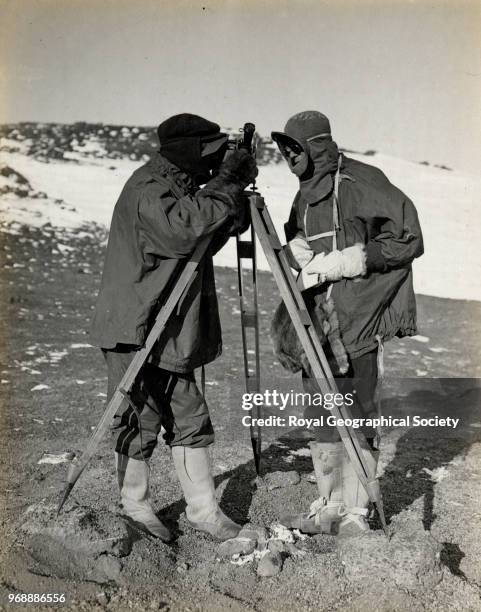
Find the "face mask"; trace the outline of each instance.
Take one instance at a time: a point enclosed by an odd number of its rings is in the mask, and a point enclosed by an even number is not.
[[[300,183],[300,190],[302,195],[308,204],[321,200],[330,194],[333,188],[333,177],[337,169],[339,152],[337,145],[333,140],[319,139],[307,142],[308,154],[308,163],[305,172],[299,177]]]
[[[304,152],[302,152],[295,161],[288,157],[287,162],[292,173],[299,177],[299,178],[306,173],[309,163],[309,159],[308,155]]]
[[[204,138],[201,141],[201,156],[203,160],[208,166],[210,170],[214,172],[218,170],[224,158],[228,145],[228,135],[222,134],[214,137]]]
[[[307,171],[309,159],[301,143],[298,141],[284,134],[279,134],[275,141],[279,148],[281,153],[288,163],[290,169],[296,176],[300,177]]]
[[[227,136],[217,134],[215,138],[188,137],[178,138],[163,144],[160,149],[160,153],[181,170],[190,176],[196,185],[201,185],[207,182],[211,177],[211,171],[217,169],[223,159],[227,145]]]

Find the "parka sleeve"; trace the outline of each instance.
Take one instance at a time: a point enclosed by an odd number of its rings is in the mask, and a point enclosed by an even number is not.
[[[288,220],[284,225],[284,229],[287,242],[288,242],[297,236],[301,236],[305,238],[305,232],[299,208],[300,200],[300,192],[298,192],[295,197],[293,202]]]
[[[213,234],[235,213],[235,207],[231,198],[227,195],[220,193],[213,194],[210,190],[208,195],[199,190],[194,196],[186,195],[177,199],[170,191],[165,192],[159,197],[158,192],[144,192],[139,202],[138,212],[140,231],[144,253],[167,258],[183,258],[192,253],[199,241],[208,235]]]
[[[384,271],[409,265],[415,259],[424,253],[423,238],[417,212],[412,201],[394,186],[390,184],[390,189],[382,204],[382,215],[376,218],[377,233],[369,240],[366,246],[368,271]]]

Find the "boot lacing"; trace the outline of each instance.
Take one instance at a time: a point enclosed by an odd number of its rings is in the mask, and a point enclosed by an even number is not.
[[[339,515],[342,516],[342,526],[345,526],[351,523],[355,523],[361,530],[365,531],[367,529],[365,520],[368,515],[368,509],[359,507],[347,507],[343,506],[339,510]]]
[[[309,511],[308,518],[314,518],[315,524],[318,525],[323,521],[322,515],[327,513],[327,511],[331,511],[331,513],[334,508],[336,510],[336,514],[340,517],[345,515],[340,513],[343,506],[342,501],[331,501],[324,497],[320,497],[311,503]]]
[[[355,523],[360,529],[365,530],[366,528],[365,519],[368,515],[368,509],[359,507],[346,507],[341,501],[331,501],[324,497],[320,497],[311,503],[308,518],[314,518],[315,524],[318,525],[323,521],[323,515],[332,510],[335,509],[338,517],[342,520],[342,524],[346,525],[350,523]]]

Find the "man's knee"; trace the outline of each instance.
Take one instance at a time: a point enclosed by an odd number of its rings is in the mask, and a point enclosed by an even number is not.
[[[128,432],[122,431],[117,437],[115,445],[115,452],[122,454],[134,459],[143,460],[150,459],[157,444],[157,437],[149,436],[146,440],[144,437],[140,438],[139,431],[134,430]]]
[[[205,413],[193,415],[191,417],[185,416],[181,419],[175,420],[174,427],[166,431],[163,436],[166,443],[170,446],[185,446],[195,448],[210,446],[214,441],[214,430],[207,408]]]
[[[170,411],[172,419],[169,428],[164,424],[166,431],[164,438],[167,444],[174,446],[203,447],[208,446],[214,442],[214,432],[207,405],[203,396],[198,389],[192,372],[185,375],[178,375],[172,394],[170,404]]]

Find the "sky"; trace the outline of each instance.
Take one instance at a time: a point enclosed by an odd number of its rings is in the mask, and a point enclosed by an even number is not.
[[[237,127],[251,120],[263,136],[282,128],[290,115],[305,109],[317,109],[330,117],[334,137],[341,146],[361,151],[372,149],[413,161],[427,161],[481,174],[481,2],[477,0],[190,0],[0,0],[0,121],[105,122],[120,124],[155,125],[171,115],[186,111],[202,115],[225,126]]]

